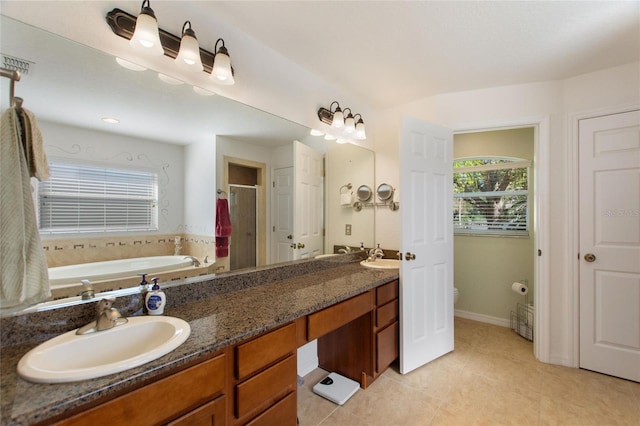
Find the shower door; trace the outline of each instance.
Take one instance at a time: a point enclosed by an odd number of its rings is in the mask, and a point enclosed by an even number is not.
[[[233,230],[231,234],[229,251],[230,261],[230,269],[235,270],[244,268],[257,266],[257,188],[253,186],[236,185],[230,184],[229,200],[230,216]]]

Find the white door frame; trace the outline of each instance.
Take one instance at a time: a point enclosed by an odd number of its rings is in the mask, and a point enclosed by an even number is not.
[[[568,154],[571,173],[567,188],[568,198],[570,204],[565,211],[570,212],[567,219],[571,252],[570,259],[574,259],[573,263],[568,266],[569,281],[571,286],[570,293],[571,306],[567,306],[571,333],[571,347],[566,365],[573,367],[579,367],[580,351],[580,312],[579,307],[580,263],[578,258],[579,248],[579,190],[579,120],[593,118],[605,115],[617,114],[639,109],[640,104],[631,104],[616,107],[612,107],[572,113],[569,117],[569,141]]]
[[[535,310],[534,321],[534,354],[537,359],[546,363],[550,362],[550,285],[551,281],[549,256],[550,250],[549,191],[550,133],[549,117],[533,117],[516,120],[481,123],[470,125],[459,125],[452,128],[454,134],[479,132],[529,127],[534,127],[534,158],[533,165],[534,187],[534,207],[533,218],[535,251],[541,251],[541,256],[531,253],[534,258],[534,306]]]

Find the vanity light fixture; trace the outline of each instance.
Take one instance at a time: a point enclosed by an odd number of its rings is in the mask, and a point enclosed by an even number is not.
[[[156,17],[153,10],[151,9],[149,0],[144,0],[141,6],[141,10],[136,20],[133,34],[130,40],[130,45],[136,49],[143,51],[147,54],[154,56],[160,56],[165,53],[162,46],[159,35],[159,30]]]
[[[203,67],[200,55],[200,48],[194,31],[192,30],[190,21],[185,21],[182,30],[182,34],[178,56],[175,60],[178,65],[183,68],[191,71],[195,71],[199,72],[203,71]]]
[[[344,131],[348,134],[353,134],[355,131],[355,120],[350,108],[345,108],[344,112],[349,111],[344,121]]]
[[[214,49],[216,52],[213,59],[213,63],[211,75],[211,79],[216,80],[219,84],[228,85],[234,85],[233,69],[231,65],[229,54],[225,46],[223,38],[219,38],[216,42]],[[221,41],[222,45],[218,49],[218,45]]]
[[[366,139],[366,136],[364,122],[362,118],[361,114],[357,113],[359,114],[355,114],[354,119],[357,116],[361,117],[356,121],[355,130],[355,138],[358,139],[362,140]]]
[[[353,138],[362,140],[367,138],[366,137],[364,122],[361,114],[353,114],[350,108],[341,109],[338,102],[336,100],[330,104],[329,110],[323,107],[319,108],[317,115],[320,121],[342,132],[345,138]],[[336,104],[335,111],[333,108]]]
[[[106,20],[112,30],[115,34],[128,40],[132,40],[139,27],[137,22],[143,14],[143,22],[147,23],[151,18],[156,26],[155,34],[159,36],[159,43],[155,43],[160,49],[161,53],[173,59],[177,59],[181,52],[181,46],[183,39],[197,42],[189,20],[183,26],[183,37],[179,37],[157,27],[155,16],[149,6],[149,0],[144,0],[142,4],[142,11],[137,20],[135,16],[116,8],[107,13]],[[224,85],[231,85],[235,83],[234,76],[234,70],[231,64],[229,53],[222,38],[219,38],[215,45],[216,54],[198,47],[201,67],[207,73],[211,73],[213,79],[216,83]],[[190,59],[195,60],[196,67],[198,55],[194,55]],[[145,30],[146,33],[153,30]],[[218,48],[219,43],[223,44]]]

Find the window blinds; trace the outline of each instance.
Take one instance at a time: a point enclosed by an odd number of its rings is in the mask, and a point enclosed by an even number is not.
[[[157,230],[157,177],[155,173],[72,164],[58,163],[50,163],[51,178],[38,184],[39,217],[40,233],[66,233]]]

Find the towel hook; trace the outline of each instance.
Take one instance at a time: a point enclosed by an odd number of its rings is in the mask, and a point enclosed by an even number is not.
[[[228,196],[227,192],[221,189],[217,189],[217,193],[219,197],[222,196],[224,196],[224,198],[227,198]]]

